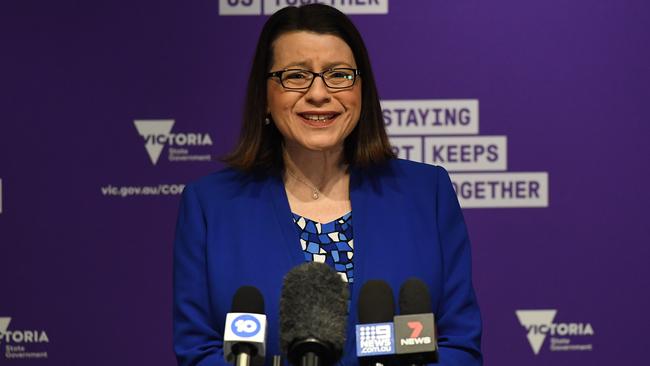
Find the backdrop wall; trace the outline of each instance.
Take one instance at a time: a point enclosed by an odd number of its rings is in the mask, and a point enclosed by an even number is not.
[[[649,325],[650,289],[648,203],[649,158],[647,105],[650,93],[650,3],[641,0],[457,1],[327,0],[349,13],[362,32],[370,52],[392,143],[401,157],[443,165],[450,170],[465,213],[473,245],[474,279],[484,321],[485,365],[608,365],[643,364],[650,342],[644,334]],[[43,365],[175,365],[171,341],[171,249],[179,195],[184,184],[222,167],[217,158],[230,151],[238,134],[244,89],[257,36],[269,12],[297,0],[22,1],[5,2],[0,13],[1,67],[0,160],[0,364]]]

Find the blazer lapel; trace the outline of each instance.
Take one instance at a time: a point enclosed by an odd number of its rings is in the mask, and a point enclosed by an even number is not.
[[[294,266],[299,264],[305,261],[300,245],[299,236],[294,225],[291,212],[283,182],[280,176],[273,176],[268,179],[266,187],[264,198],[271,202],[273,209],[276,222],[282,237],[278,238],[284,243],[279,245],[285,248],[289,261]]]
[[[354,278],[356,292],[350,295],[355,296],[361,286],[366,282],[365,273],[365,251],[368,250],[368,243],[370,226],[368,208],[368,203],[373,201],[367,196],[371,194],[371,190],[362,172],[353,168],[350,174],[350,196],[352,211],[353,228],[354,254],[353,260],[354,264]]]
[[[371,178],[357,169],[352,168],[350,174],[350,197],[352,210],[354,245],[354,281],[357,285],[353,286],[357,293],[361,285],[366,282],[366,254],[370,246],[370,241],[374,240],[372,233],[373,202],[379,198],[374,196]],[[282,236],[278,239],[283,241],[282,245],[286,250],[289,259],[295,266],[305,261],[299,242],[299,237],[293,223],[292,216],[283,182],[279,176],[269,177],[264,196],[271,202],[273,209],[276,223]]]

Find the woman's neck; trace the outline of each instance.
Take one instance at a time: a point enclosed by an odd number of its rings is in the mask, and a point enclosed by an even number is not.
[[[343,163],[343,147],[338,148],[325,151],[310,151],[302,148],[286,146],[284,153],[284,164],[287,171],[285,174],[305,184],[310,185],[318,190],[323,191],[330,187],[340,179],[346,176],[347,172],[347,165]]]
[[[343,149],[324,151],[308,151],[304,149],[292,149],[285,146],[284,157],[285,170],[284,177],[285,188],[292,212],[323,223],[333,220],[349,212],[351,208],[349,193],[349,174],[343,158]]]

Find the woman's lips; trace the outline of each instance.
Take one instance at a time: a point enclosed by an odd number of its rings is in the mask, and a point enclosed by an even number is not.
[[[303,122],[304,123],[312,127],[318,128],[322,128],[327,127],[334,123],[336,119],[341,113],[298,113],[298,115]]]

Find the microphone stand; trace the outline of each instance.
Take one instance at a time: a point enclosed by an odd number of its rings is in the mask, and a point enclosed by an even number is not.
[[[249,345],[250,344],[242,343],[237,345],[235,352],[237,354],[235,362],[235,366],[250,366],[252,357],[254,352],[255,352],[254,348]]]

